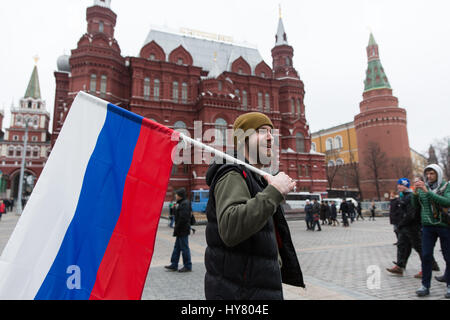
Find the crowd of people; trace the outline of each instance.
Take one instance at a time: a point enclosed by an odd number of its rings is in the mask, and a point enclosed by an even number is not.
[[[8,212],[12,211],[14,206],[14,199],[10,198],[12,199],[0,199],[0,221],[1,219],[3,214],[5,214]]]
[[[315,231],[316,225],[318,231],[322,231],[321,225],[328,225],[337,226],[341,224],[338,219],[338,212],[341,213],[343,227],[350,227],[349,220],[351,224],[356,220],[365,220],[362,214],[362,209],[361,204],[358,200],[356,207],[351,199],[343,199],[338,209],[336,205],[336,201],[330,201],[324,200],[319,203],[315,198],[312,203],[308,200],[306,200],[306,204],[304,209],[305,213],[305,220],[308,231]],[[375,207],[373,203],[373,211]]]

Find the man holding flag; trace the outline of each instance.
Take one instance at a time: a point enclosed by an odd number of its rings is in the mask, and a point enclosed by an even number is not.
[[[206,232],[207,247],[205,255],[206,274],[205,279],[205,295],[207,299],[245,300],[258,299],[283,299],[282,282],[296,286],[304,287],[303,278],[287,224],[280,204],[287,193],[294,189],[296,183],[284,173],[280,173],[273,177],[267,174],[263,177],[242,165],[234,164],[221,164],[220,160],[210,166],[206,177],[210,190],[209,200],[206,209],[208,221]],[[271,157],[273,141],[272,131],[273,125],[270,119],[262,113],[253,112],[242,115],[236,119],[233,126],[237,158],[244,157],[246,162],[261,168],[264,158]]]

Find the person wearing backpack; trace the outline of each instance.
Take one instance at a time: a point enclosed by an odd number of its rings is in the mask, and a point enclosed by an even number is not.
[[[450,262],[450,226],[448,218],[448,209],[450,206],[450,184],[443,179],[443,172],[440,166],[436,164],[431,164],[426,167],[424,171],[424,181],[416,178],[415,185],[415,192],[412,198],[414,207],[420,208],[422,227],[422,287],[415,293],[420,297],[426,296],[430,294],[430,289],[432,270],[433,253],[436,241],[439,237],[443,256],[446,263],[445,276],[447,287],[445,298],[450,298],[450,274],[449,270]]]
[[[171,264],[165,267],[168,271],[188,272],[192,271],[192,265],[188,239],[189,237],[191,226],[191,219],[192,213],[190,201],[186,197],[186,189],[182,188],[175,191],[176,202],[175,215],[175,223],[173,235],[176,239],[171,258]],[[183,268],[178,270],[179,259],[182,254],[183,262]]]

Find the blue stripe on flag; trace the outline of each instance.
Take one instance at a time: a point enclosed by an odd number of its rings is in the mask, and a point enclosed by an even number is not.
[[[108,111],[105,122],[100,134],[86,170],[78,203],[73,219],[69,226],[57,255],[35,298],[36,299],[89,299],[96,277],[97,272],[121,211],[123,191],[127,174],[131,164],[135,147],[138,139],[143,118],[111,104],[108,104]],[[75,288],[79,282],[81,289]]]

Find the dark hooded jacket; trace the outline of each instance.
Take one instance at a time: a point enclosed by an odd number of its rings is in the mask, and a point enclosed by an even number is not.
[[[207,299],[246,300],[260,299],[258,300],[283,299],[282,288],[282,282],[296,286],[304,287],[303,277],[290,234],[289,228],[285,219],[281,206],[276,207],[276,211],[261,229],[244,240],[232,246],[225,244],[220,235],[216,211],[215,187],[220,178],[233,171],[238,172],[246,184],[252,199],[267,187],[267,182],[259,176],[240,165],[230,164],[219,164],[213,163],[208,170],[205,180],[210,187],[209,199],[206,210],[208,222],[206,229],[207,248],[205,254],[206,273],[205,278],[205,295]],[[280,256],[282,261],[281,269],[277,257]]]
[[[175,212],[175,224],[174,229],[173,236],[180,237],[188,236],[190,233],[191,206],[190,201],[186,198],[186,194],[184,188],[176,191],[182,199],[177,201],[174,212]]]

